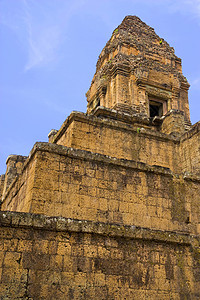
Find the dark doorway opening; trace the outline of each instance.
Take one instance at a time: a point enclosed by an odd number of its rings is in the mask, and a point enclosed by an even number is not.
[[[163,114],[163,103],[151,100],[149,102],[149,107],[150,117],[152,118],[156,116],[157,116],[161,117]]]

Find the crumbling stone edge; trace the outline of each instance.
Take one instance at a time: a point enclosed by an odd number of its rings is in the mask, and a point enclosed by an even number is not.
[[[89,151],[72,148],[66,147],[66,146],[49,143],[43,142],[36,142],[33,147],[27,159],[24,164],[23,171],[25,170],[37,151],[47,152],[79,159],[98,162],[102,162],[107,164],[111,164],[127,168],[131,168],[139,171],[148,172],[159,174],[173,178],[174,177],[178,178],[181,177],[185,180],[191,181],[200,182],[200,176],[196,175],[186,172],[182,174],[175,174],[168,168],[156,165],[149,165],[145,163],[136,161],[119,158],[111,157],[103,154],[95,153]],[[0,208],[1,204],[7,196],[12,188],[16,182],[19,176],[17,176],[10,185],[3,198],[4,199],[0,199]]]
[[[192,174],[187,172],[180,174],[174,174],[169,168],[156,165],[149,165],[145,163],[141,162],[108,156],[103,154],[95,153],[89,151],[72,148],[60,145],[43,142],[36,142],[29,155],[29,159],[31,159],[37,151],[41,151],[53,153],[79,159],[91,161],[102,162],[107,164],[111,164],[127,168],[131,168],[139,171],[150,172],[157,174],[160,174],[165,176],[172,177],[171,178],[175,176],[176,178],[183,177],[184,180],[196,181],[200,182],[200,176]],[[29,161],[27,160],[24,166],[25,168]]]
[[[131,115],[117,111],[117,110],[105,108],[100,106],[96,109],[92,115],[88,115],[82,112],[72,111],[71,113],[64,122],[61,127],[52,139],[52,143],[56,143],[64,133],[73,121],[80,121],[89,124],[97,124],[100,126],[105,126],[109,128],[117,128],[119,129],[133,132],[137,132],[136,125],[142,128],[141,134],[149,136],[153,136],[160,140],[168,141],[172,141],[175,143],[180,143],[180,138],[175,137],[156,131],[147,129],[146,126],[151,125],[151,121],[145,116]],[[110,114],[112,118],[106,116]],[[98,117],[98,113],[100,114]]]
[[[184,245],[188,246],[193,245],[198,243],[199,237],[188,233],[182,233],[171,231],[166,231],[150,229],[137,226],[133,226],[107,223],[73,219],[56,216],[57,217],[50,217],[45,215],[19,212],[1,211],[0,214],[0,227],[9,227],[31,229],[52,231],[56,231],[60,232],[62,231],[73,232],[92,233],[106,236],[115,237],[122,237],[130,239],[136,239],[150,241],[155,241],[163,243],[172,243]]]
[[[194,136],[194,135],[199,133],[200,131],[200,121],[199,121],[193,125],[192,126],[190,130],[183,134],[183,135],[180,140],[182,142],[188,139],[189,139]]]
[[[133,160],[129,160],[120,158],[112,157],[107,155],[96,153],[89,151],[79,149],[71,148],[65,146],[54,144],[43,142],[36,142],[33,148],[30,153],[29,158],[33,157],[36,151],[41,151],[53,153],[66,156],[73,158],[78,158],[78,159],[91,161],[102,162],[109,164],[119,165],[119,166],[132,168],[141,171],[147,171],[172,177],[172,171],[168,168],[156,165],[152,166],[142,162],[138,162]],[[25,164],[29,162],[27,160],[27,162]]]

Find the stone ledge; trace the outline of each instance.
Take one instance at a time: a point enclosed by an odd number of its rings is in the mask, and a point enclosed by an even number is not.
[[[122,121],[122,122],[130,124],[139,123],[146,125],[150,125],[150,121],[148,117],[145,115],[144,115],[137,113],[129,113],[120,111],[116,109],[110,109],[102,106],[98,106],[92,113],[93,116],[106,118],[117,121]]]
[[[0,214],[0,227],[5,227],[20,228],[40,230],[57,231],[61,232],[62,231],[74,232],[91,233],[107,236],[114,237],[122,237],[130,239],[136,239],[150,241],[155,241],[165,243],[171,243],[185,245],[189,245],[193,244],[198,243],[199,237],[188,233],[185,233],[170,231],[155,230],[137,226],[133,226],[113,224],[83,220],[72,219],[68,218],[60,217],[51,217],[39,214],[35,214],[19,212],[1,211]]]
[[[168,168],[156,165],[150,165],[140,162],[112,157],[105,155],[84,150],[77,149],[55,144],[43,142],[36,142],[31,151],[28,158],[25,162],[22,172],[24,171],[37,151],[41,151],[45,152],[54,153],[60,155],[69,156],[67,157],[73,158],[90,161],[94,161],[96,162],[115,165],[120,166],[126,168],[131,168],[143,172],[149,172],[166,176],[171,177],[175,176],[177,178],[183,177],[183,179],[200,182],[200,176],[195,175],[186,173],[182,175],[183,174],[175,174]],[[17,175],[15,179],[14,179],[6,192],[2,201],[3,202],[18,179]]]
[[[156,174],[160,174],[172,177],[173,175],[172,171],[168,168],[160,166],[151,166],[141,162],[137,162],[132,160],[121,159],[101,154],[79,149],[71,148],[61,145],[54,144],[45,142],[36,142],[24,164],[22,174],[34,156],[34,154],[38,151],[53,153],[60,155],[66,156],[71,158],[102,163],[115,165],[127,168],[131,168],[140,171],[147,172],[151,172]],[[18,174],[8,188],[5,194],[0,203],[3,202],[10,192],[12,188],[15,184],[19,177]]]
[[[180,141],[183,142],[186,140],[187,140],[194,136],[194,135],[199,133],[200,131],[200,121],[198,121],[198,122],[191,126],[191,129],[187,131],[187,132],[182,135],[184,136],[182,136]]]
[[[40,151],[48,152],[66,156],[73,158],[78,158],[78,159],[91,161],[102,162],[106,164],[110,164],[117,165],[123,167],[137,169],[135,170],[142,171],[151,172],[153,173],[160,174],[172,177],[173,175],[172,171],[168,168],[157,165],[152,165],[152,166],[145,163],[141,162],[108,156],[103,154],[95,153],[89,151],[72,148],[60,145],[42,142],[37,142],[34,146],[30,153],[29,157],[31,158],[35,153],[35,152]]]
[[[200,176],[198,176],[198,175],[187,172],[185,172],[183,176],[183,179],[188,181],[199,182],[200,182]]]
[[[92,115],[86,115],[85,113],[73,111],[64,122],[59,130],[52,140],[52,143],[56,143],[61,137],[73,121],[80,121],[89,124],[97,124],[100,126],[104,126],[112,128],[117,128],[120,130],[125,130],[134,132],[138,132],[136,127],[140,127],[140,134],[155,137],[160,140],[167,141],[171,141],[175,143],[179,143],[180,139],[151,129],[151,123],[146,117],[138,116],[132,116],[128,114],[119,112],[115,110],[100,107],[95,110],[95,113]]]

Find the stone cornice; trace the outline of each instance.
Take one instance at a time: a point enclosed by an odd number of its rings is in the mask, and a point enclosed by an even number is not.
[[[0,211],[0,227],[4,227],[21,228],[35,230],[42,230],[58,232],[76,232],[89,233],[113,237],[120,237],[130,239],[135,239],[145,241],[153,241],[163,243],[168,243],[184,245],[188,246],[193,245],[197,245],[199,241],[199,236],[192,235],[187,232],[166,231],[144,228],[145,227],[123,225],[115,224],[111,224],[100,222],[73,219],[61,217],[51,217],[39,214],[35,214],[18,212]]]
[[[200,177],[187,172],[183,174],[175,174],[168,168],[160,166],[154,165],[152,166],[145,163],[136,161],[123,159],[112,157],[105,155],[84,150],[77,149],[71,148],[64,146],[50,143],[40,142],[36,142],[29,155],[29,156],[25,162],[22,172],[22,174],[33,158],[36,152],[40,151],[44,152],[55,153],[53,154],[63,155],[71,158],[78,159],[100,163],[116,165],[121,167],[134,169],[138,171],[145,172],[150,172],[155,174],[159,174],[164,176],[180,178],[181,176],[185,180],[195,181],[196,182],[200,182]],[[18,177],[17,175],[11,184],[6,192],[2,201],[3,202],[6,198],[17,181]]]
[[[30,153],[29,158],[30,159],[32,158],[37,151],[48,152],[66,156],[77,159],[99,162],[101,163],[117,165],[122,167],[135,169],[139,171],[145,171],[172,177],[173,175],[172,171],[168,168],[160,166],[152,166],[144,163],[131,160],[117,158],[106,155],[95,153],[89,151],[77,149],[55,144],[41,142],[37,142],[34,146]]]
[[[140,114],[131,115],[112,109],[105,108],[100,106],[90,115],[85,114],[80,112],[72,112],[69,117],[65,120],[57,134],[53,137],[52,143],[56,143],[61,137],[67,129],[72,122],[76,120],[77,121],[84,122],[90,124],[97,124],[100,126],[106,126],[112,128],[119,128],[119,130],[127,130],[135,132],[137,131],[137,126],[140,130],[140,133],[149,136],[156,137],[157,139],[166,141],[167,140],[171,141],[175,143],[179,143],[180,139],[165,134],[151,129],[152,124],[150,119],[146,116],[138,115]]]

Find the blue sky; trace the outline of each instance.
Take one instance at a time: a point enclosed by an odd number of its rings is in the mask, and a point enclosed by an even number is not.
[[[182,58],[183,72],[191,85],[189,95],[191,118],[192,124],[200,120],[200,0],[86,0],[0,0],[0,64],[1,68],[0,77],[0,123],[1,131],[0,154],[0,174],[5,173],[7,156],[13,154],[28,155],[36,141],[47,141],[47,136],[51,129],[59,129],[63,122],[73,110],[86,112],[86,99],[85,94],[89,88],[94,73],[98,56],[114,30],[122,21],[126,15],[136,15],[153,28],[160,37],[165,39],[175,50],[176,55]]]

